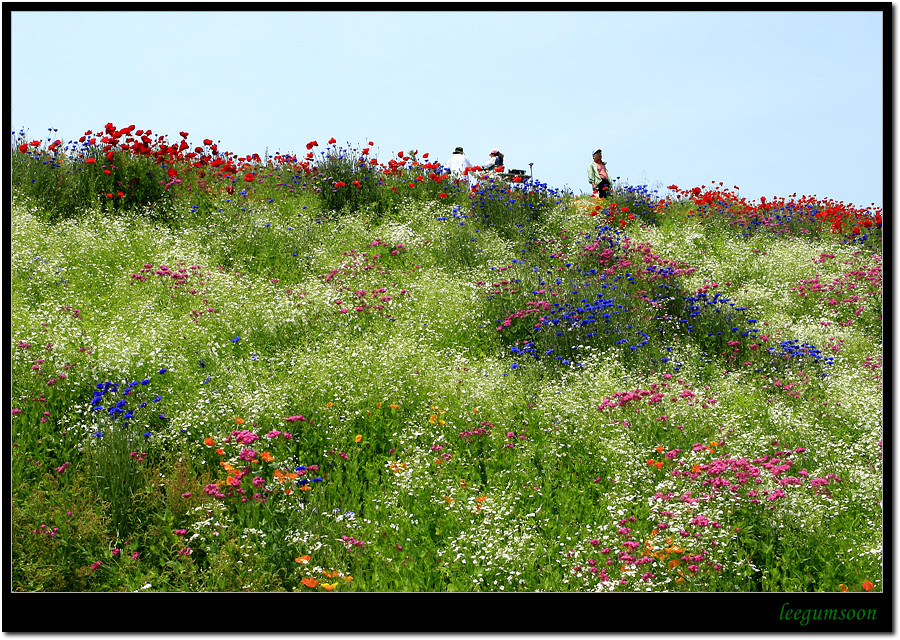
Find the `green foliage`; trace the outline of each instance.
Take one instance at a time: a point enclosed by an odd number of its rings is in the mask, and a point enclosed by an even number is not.
[[[388,164],[372,164],[364,153],[330,146],[318,161],[277,157],[162,162],[115,149],[113,178],[81,158],[44,163],[53,152],[13,148],[14,180],[11,341],[13,589],[31,591],[588,591],[711,591],[858,590],[881,573],[881,255],[871,244],[833,234],[735,225],[736,205],[718,209],[712,194],[693,194],[667,204],[645,188],[617,185],[608,201],[574,197],[531,181],[512,183],[480,177],[474,192],[412,153]],[[97,194],[146,171],[163,180],[121,199],[104,203]],[[69,209],[53,209],[53,185],[70,190]],[[853,305],[827,304],[826,293],[841,301],[865,287]],[[131,426],[108,412],[120,400]],[[816,276],[817,297],[796,294]]]

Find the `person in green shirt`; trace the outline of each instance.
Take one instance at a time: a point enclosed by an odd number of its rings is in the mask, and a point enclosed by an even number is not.
[[[605,164],[602,159],[602,150],[598,149],[593,154],[593,160],[588,168],[588,178],[591,185],[594,197],[599,197],[603,198],[608,197],[611,185]]]

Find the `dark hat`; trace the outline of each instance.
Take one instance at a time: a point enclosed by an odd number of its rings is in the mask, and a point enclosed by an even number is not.
[[[598,149],[594,151],[592,155],[596,155],[594,154],[601,153],[602,155],[602,150]]]
[[[461,147],[456,147],[454,151],[454,153],[464,153],[463,148]]]

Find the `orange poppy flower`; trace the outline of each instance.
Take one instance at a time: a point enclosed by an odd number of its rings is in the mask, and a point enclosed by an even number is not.
[[[872,591],[874,588],[874,584],[872,583],[868,580],[867,580],[863,582],[862,587],[867,591]]]
[[[237,424],[244,424],[245,420],[239,417],[235,416],[234,415],[234,419]]]
[[[355,441],[356,443],[360,443],[362,439],[362,435],[356,435],[355,437]]]
[[[310,562],[311,558],[309,555],[305,555],[294,559],[296,560],[295,561],[302,564],[306,564]]]
[[[658,446],[657,445],[656,450],[658,453],[662,453],[664,451],[664,447],[662,446]]]
[[[216,448],[216,453],[219,455],[224,455],[224,450],[220,448],[218,448],[217,450]]]
[[[269,452],[265,451],[260,454],[260,458],[265,461],[270,462],[275,459],[274,458]]]
[[[210,437],[206,437],[203,442],[208,446],[210,446],[210,447],[215,445],[215,441]]]
[[[477,503],[478,502],[483,502],[486,500],[486,496],[480,496],[476,498]]]
[[[661,460],[660,462],[656,462],[655,465],[657,469],[661,469],[663,467],[663,463]]]
[[[692,468],[692,473],[696,473],[700,471],[701,469],[701,465],[695,464]]]
[[[682,564],[682,562],[678,559],[673,559],[668,563],[668,567],[671,569]]]
[[[383,404],[382,402],[378,402],[377,404],[376,402],[376,408],[381,408],[382,404]]]
[[[240,484],[240,481],[229,475],[226,479],[226,484],[230,486],[236,486]]]
[[[388,406],[392,409],[398,409],[399,407],[400,406],[395,404],[391,404]]]
[[[329,591],[332,591],[338,584],[337,582],[329,584],[325,583],[320,584],[322,587]]]
[[[838,585],[840,586],[842,592],[848,592],[848,587],[843,584]]]
[[[301,580],[301,583],[306,586],[311,588],[315,588],[319,583],[315,578],[309,577]]]
[[[326,408],[331,408],[333,406],[333,402],[329,402],[325,404]]]
[[[308,491],[312,489],[311,485],[307,484],[299,487],[299,490],[304,491]]]

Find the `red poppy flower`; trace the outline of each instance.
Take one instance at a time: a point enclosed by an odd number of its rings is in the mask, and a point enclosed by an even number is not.
[[[173,177],[177,176],[177,170],[173,168],[171,168],[167,170],[167,174],[171,177]]]
[[[872,591],[874,588],[874,584],[872,583],[868,580],[867,580],[863,582],[862,587],[867,591]]]
[[[84,161],[89,164],[93,164],[97,162],[96,161],[94,158],[88,158]]]
[[[112,161],[114,157],[114,153],[113,151],[109,151],[106,155],[107,160]]]
[[[353,181],[353,185],[357,187],[361,187],[361,185],[359,181]]]
[[[429,153],[427,152],[422,155],[423,159],[427,159],[429,157]]]
[[[213,144],[213,141],[210,139],[204,139],[203,142],[203,144],[208,146]]]
[[[442,192],[440,193],[439,194],[439,198],[443,199],[448,197],[446,193]]]
[[[121,191],[118,191],[117,193],[117,197],[121,198],[124,197],[125,194]]]
[[[40,145],[40,141],[35,140],[30,143],[31,146],[36,147]]]
[[[244,177],[244,181],[251,182],[255,180],[255,176],[251,173],[247,173]]]
[[[332,137],[332,138],[329,139],[328,144],[332,144],[336,143],[336,139]]]
[[[26,153],[28,148],[28,146],[26,143],[22,143],[18,148],[21,153]]]
[[[346,186],[346,183],[342,182],[335,182],[334,185],[336,187],[342,187]]]
[[[307,150],[311,150],[314,146],[318,146],[318,142],[316,141],[310,141],[312,142],[308,142],[306,146]]]
[[[184,131],[180,132],[180,136],[184,138],[186,138],[190,135],[186,132],[182,132]]]
[[[113,198],[113,194],[111,193],[107,193],[106,196],[108,198]]]

